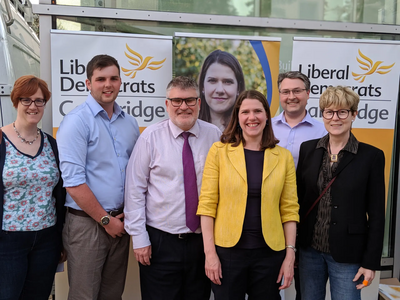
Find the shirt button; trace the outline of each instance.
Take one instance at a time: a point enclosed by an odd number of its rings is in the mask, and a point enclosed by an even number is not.
[[[338,223],[334,222],[333,221],[332,225],[336,225]]]
[[[333,208],[336,209],[339,207],[336,205],[334,205]]]

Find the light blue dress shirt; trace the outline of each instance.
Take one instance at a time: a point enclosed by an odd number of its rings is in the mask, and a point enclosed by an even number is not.
[[[118,209],[124,206],[124,197],[125,170],[133,148],[139,136],[139,128],[136,120],[131,116],[123,112],[115,102],[113,115],[110,120],[105,111],[90,94],[85,103],[81,104],[65,116],[57,132],[57,141],[60,158],[60,166],[65,187],[74,187],[86,183],[94,194],[100,204],[106,211]],[[68,193],[66,199],[66,206],[81,210]]]
[[[302,121],[292,128],[286,121],[284,114],[284,111],[281,114],[273,118],[272,117],[272,122],[273,130],[275,137],[280,141],[278,145],[285,148],[289,150],[293,156],[296,168],[298,163],[300,146],[304,142],[309,140],[321,138],[328,133],[325,128],[324,124],[312,118],[307,112],[305,116]]]

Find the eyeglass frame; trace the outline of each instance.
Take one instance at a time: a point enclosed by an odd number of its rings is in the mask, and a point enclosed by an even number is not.
[[[200,98],[198,97],[190,97],[186,98],[166,98],[171,101],[171,105],[174,107],[180,107],[183,103],[184,101],[185,103],[188,107],[192,107],[196,106],[197,102]],[[188,100],[192,100],[195,99],[195,103],[193,105],[189,105],[187,102]],[[179,105],[177,106],[173,104],[173,101],[177,101],[179,99],[181,101]]]
[[[47,101],[46,99],[39,99],[41,98],[33,100],[30,98],[20,97],[22,98],[19,98],[20,103],[24,106],[25,106],[29,107],[32,103],[32,102],[34,103],[36,107],[44,107],[46,105]],[[43,101],[43,105],[37,105],[36,101]],[[24,104],[23,101],[29,100],[31,102],[28,104]]]
[[[301,94],[302,92],[307,90],[306,88],[302,89],[294,88],[296,89],[288,90],[279,90],[279,93],[285,96],[289,96],[291,92],[292,93],[294,94],[292,95],[296,95],[296,96]]]
[[[347,119],[349,117],[350,113],[350,112],[354,112],[350,109],[346,109],[332,110],[327,110],[330,111],[333,113],[331,118],[326,118],[324,115],[325,110],[326,109],[322,110],[322,117],[327,120],[332,120],[334,118],[335,112],[336,114],[338,118],[338,119],[343,120]],[[347,111],[347,116],[345,118],[341,118],[339,115],[339,111]]]

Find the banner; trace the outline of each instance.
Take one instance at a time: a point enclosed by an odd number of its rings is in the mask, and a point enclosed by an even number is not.
[[[192,77],[198,80],[201,98],[201,105],[199,118],[214,124],[223,131],[229,121],[232,109],[238,94],[244,90],[255,89],[266,95],[270,107],[272,116],[279,114],[279,94],[277,86],[277,80],[279,73],[279,64],[280,38],[258,37],[223,35],[216,35],[181,33],[175,33],[174,41],[175,49],[175,57],[174,70],[176,75],[183,75]]]
[[[53,104],[53,130],[55,134],[64,115],[80,104],[84,102],[89,92],[85,85],[86,75],[86,64],[97,54],[107,54],[114,57],[119,61],[122,83],[116,102],[121,106],[122,110],[136,118],[140,127],[141,131],[146,127],[168,117],[165,107],[165,95],[166,87],[172,77],[172,37],[164,36],[153,36],[125,34],[90,32],[79,31],[79,32],[51,30],[51,37],[52,100]]]
[[[400,42],[375,40],[294,38],[293,47],[292,70],[299,70],[310,78],[311,84],[310,98],[306,108],[312,117],[322,118],[319,106],[319,97],[327,87],[339,85],[351,87],[360,97],[360,102],[358,108],[358,114],[351,130],[359,141],[376,146],[384,151],[386,161],[385,174],[386,188],[389,184],[390,168],[394,138],[394,131],[397,107],[400,67]]]

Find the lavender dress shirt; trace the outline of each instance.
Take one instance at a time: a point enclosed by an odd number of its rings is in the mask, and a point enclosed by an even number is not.
[[[318,139],[322,137],[328,133],[325,128],[324,124],[314,119],[307,113],[303,120],[298,124],[292,128],[286,121],[284,114],[284,112],[273,118],[272,121],[273,131],[276,138],[281,141],[277,144],[289,150],[293,156],[296,168],[298,163],[300,146],[303,142],[314,139]]]
[[[124,218],[125,231],[131,235],[134,249],[145,247],[151,245],[146,228],[147,225],[172,234],[188,233],[192,231],[186,226],[185,207],[185,198],[183,177],[182,153],[184,138],[180,135],[183,131],[169,120],[165,120],[146,128],[137,141],[129,161],[126,172]],[[198,191],[201,190],[202,177],[205,161],[209,150],[213,143],[220,140],[221,132],[216,126],[198,119],[194,126],[189,130],[191,134],[189,142],[193,155],[197,180]]]

